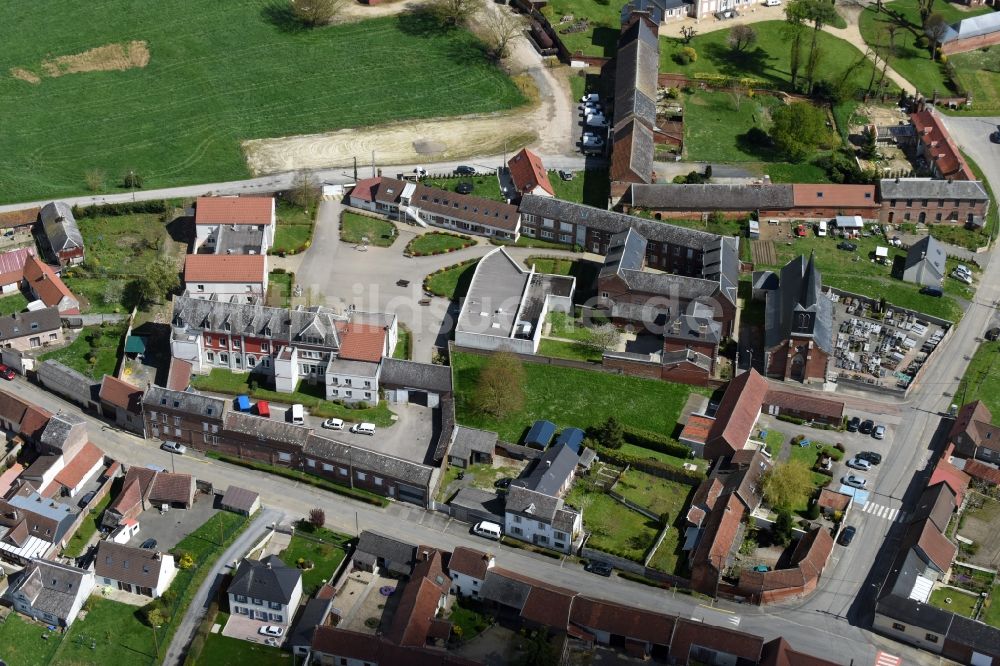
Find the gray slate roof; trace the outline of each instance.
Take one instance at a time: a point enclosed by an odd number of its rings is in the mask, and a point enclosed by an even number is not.
[[[38,366],[36,371],[39,382],[45,387],[81,405],[85,405],[99,400],[98,396],[100,383],[57,361],[51,359],[45,361]]]
[[[39,441],[47,449],[51,451],[65,451],[68,440],[74,433],[78,437],[86,438],[86,427],[87,421],[79,414],[68,412],[58,412],[49,419],[44,428]]]
[[[469,509],[482,513],[493,515],[499,523],[503,524],[505,501],[496,493],[469,487],[462,487],[448,504],[453,507]]]
[[[488,571],[480,593],[480,598],[514,608],[520,611],[532,589],[531,585],[498,572],[493,568]]]
[[[57,253],[61,251],[84,247],[84,242],[71,209],[69,205],[61,201],[56,201],[45,205],[41,210],[39,215],[43,231],[51,246],[53,251]]]
[[[306,603],[300,616],[288,638],[287,643],[290,648],[311,646],[313,636],[318,625],[324,624],[330,612],[332,604],[332,599],[311,598]]]
[[[673,339],[679,338],[718,343],[721,339],[721,324],[713,318],[714,312],[710,306],[701,302],[694,302],[682,313],[667,322],[664,331],[664,336]]]
[[[571,532],[578,514],[573,510],[566,508],[562,499],[517,486],[512,485],[507,494],[505,511],[528,517],[534,520],[550,524],[554,529],[569,533]]]
[[[645,22],[639,21],[631,26],[621,37],[616,55],[615,90],[616,114],[618,114],[618,100],[631,96],[634,91],[639,91],[648,98],[655,99],[657,92],[657,84],[659,65],[659,45],[655,34]],[[616,121],[621,120],[616,116]]]
[[[908,250],[904,266],[903,277],[905,281],[926,285],[940,285],[946,273],[946,255],[942,243],[932,236],[928,235],[912,245]]]
[[[603,277],[607,275],[621,275],[622,271],[629,270],[641,271],[643,267],[648,243],[644,237],[633,229],[629,228],[612,236],[609,242],[608,252],[605,256],[604,263],[599,275]]]
[[[570,448],[564,445],[556,445],[548,448],[540,459],[536,461],[535,466],[529,475],[511,483],[511,488],[522,487],[541,493],[554,496],[574,471],[579,461],[579,455]]]
[[[263,437],[267,440],[300,446],[304,446],[311,433],[311,429],[307,427],[290,423],[276,419],[266,418],[230,410],[225,415],[223,429],[251,436]]]
[[[379,452],[331,440],[313,433],[309,435],[303,449],[303,454],[324,461],[352,466],[424,488],[428,486],[433,469],[425,465],[390,456]]]
[[[451,393],[453,389],[452,384],[451,366],[436,365],[396,359],[386,357],[382,361],[380,383],[385,386],[394,386],[426,390],[438,393]]]
[[[287,604],[291,601],[296,585],[301,579],[301,572],[296,568],[287,566],[277,555],[271,555],[261,561],[246,559],[242,560],[228,589],[230,593],[277,603]]]
[[[778,289],[768,292],[765,310],[765,345],[770,348],[791,337],[793,333],[798,336],[812,336],[818,347],[832,354],[833,342],[833,304],[822,292],[822,279],[812,256],[808,261],[802,255],[790,261],[781,269]]]
[[[32,607],[39,611],[49,613],[60,619],[66,619],[71,611],[77,597],[81,592],[85,579],[90,575],[88,571],[46,560],[36,558],[20,573],[18,578],[11,584],[12,592],[18,590],[31,600]]]
[[[57,307],[48,307],[40,310],[22,312],[0,317],[0,341],[5,341],[31,335],[36,335],[61,329],[61,320]]]
[[[951,517],[955,509],[956,496],[947,483],[938,483],[925,489],[919,498],[916,508],[914,509],[911,522],[921,522],[929,518],[942,533],[946,530]]]
[[[225,508],[230,508],[249,512],[260,497],[257,492],[232,485],[230,485],[224,495],[221,501],[221,505]]]
[[[146,408],[155,411],[160,407],[164,407],[185,412],[199,416],[222,420],[228,400],[189,391],[176,391],[153,385],[143,396],[143,403]]]
[[[985,35],[1000,31],[1000,13],[991,12],[989,13],[964,19],[949,26],[948,30],[942,38],[942,43],[946,43],[960,39],[966,39],[982,35]]]
[[[382,559],[390,570],[409,575],[412,570],[416,556],[417,546],[371,530],[366,530],[361,533],[355,549],[355,554],[363,554],[378,559]]]
[[[655,143],[652,129],[646,124],[635,119],[625,119],[624,124],[616,124],[612,139],[612,177],[626,180],[630,178],[630,174],[639,178],[645,183],[649,183],[652,179]],[[621,172],[624,165],[620,156],[623,152],[627,153],[627,168],[630,173],[626,174]]]
[[[879,188],[882,199],[931,199],[987,201],[989,197],[983,184],[979,181],[969,181],[959,180],[953,181],[924,178],[902,178],[898,179],[883,179],[879,181]]]
[[[739,185],[715,184],[665,184],[632,184],[626,197],[634,208],[657,210],[690,211],[708,211],[717,210],[740,211],[751,211],[761,209],[783,209],[792,208],[794,203],[792,184],[761,184]]]
[[[884,597],[878,601],[876,608],[877,612],[897,620],[907,625],[912,625],[931,632],[943,635],[947,634],[955,614],[917,601],[892,594]]]
[[[492,455],[498,440],[498,433],[461,426],[456,426],[454,433],[454,440],[449,455],[460,459],[467,460],[472,452],[484,453]]]
[[[529,284],[529,272],[507,254],[506,250],[501,247],[490,252],[480,260],[477,265],[458,319],[456,330],[460,331],[506,337],[513,336],[516,316]]]

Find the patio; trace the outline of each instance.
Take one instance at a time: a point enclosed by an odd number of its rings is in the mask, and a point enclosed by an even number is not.
[[[274,637],[264,636],[259,633],[260,628],[274,623],[254,619],[241,615],[231,615],[221,633],[225,636],[250,642],[280,647],[287,637],[287,625],[280,625],[286,630],[281,637]]]

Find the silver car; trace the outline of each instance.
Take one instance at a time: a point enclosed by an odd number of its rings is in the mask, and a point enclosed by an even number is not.
[[[867,471],[870,470],[871,465],[869,461],[861,459],[855,457],[846,462],[846,466],[863,471]]]
[[[840,480],[846,485],[861,489],[865,488],[867,484],[867,479],[853,474],[848,474]]]

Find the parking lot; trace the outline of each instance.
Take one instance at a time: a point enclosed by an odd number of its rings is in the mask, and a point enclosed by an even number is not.
[[[156,550],[164,552],[172,548],[185,537],[205,523],[209,518],[220,510],[217,505],[216,496],[198,492],[195,496],[195,502],[190,510],[171,508],[165,512],[157,508],[149,508],[138,517],[140,527],[139,531],[126,545],[137,547],[150,538],[157,540]]]
[[[433,453],[432,448],[436,443],[440,425],[439,411],[413,404],[393,404],[391,410],[397,414],[398,419],[394,425],[388,428],[377,428],[374,435],[357,434],[349,431],[349,425],[342,430],[326,430],[321,427],[322,419],[308,417],[309,422],[319,436],[383,453],[421,464],[428,463]]]

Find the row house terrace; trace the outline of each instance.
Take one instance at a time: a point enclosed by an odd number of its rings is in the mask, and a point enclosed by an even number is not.
[[[459,194],[421,184],[379,176],[359,181],[350,193],[348,203],[353,207],[385,215],[395,220],[419,225],[423,227],[432,226],[451,229],[465,233],[487,236],[512,242],[518,240],[520,228],[520,215],[516,206],[486,199],[476,196]]]
[[[300,381],[326,386],[326,399],[377,404],[380,364],[383,357],[392,355],[399,335],[395,315],[349,311],[342,313],[323,307],[286,309],[255,305],[203,300],[182,296],[174,299],[171,347],[172,357],[190,363],[193,374],[205,374],[214,368],[257,373],[273,381],[278,392],[293,392]]]

